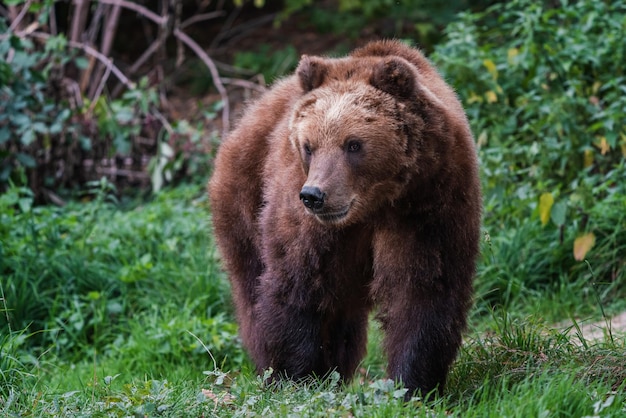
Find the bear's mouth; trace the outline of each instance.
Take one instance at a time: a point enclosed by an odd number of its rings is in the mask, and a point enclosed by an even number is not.
[[[348,213],[348,209],[346,209],[339,212],[325,213],[318,213],[314,215],[320,220],[324,222],[330,223],[334,223],[339,221],[346,217]]]
[[[333,210],[317,212],[312,212],[313,214],[320,222],[330,224],[335,224],[339,223],[344,220],[347,216],[352,206],[352,202],[344,208],[337,210]]]

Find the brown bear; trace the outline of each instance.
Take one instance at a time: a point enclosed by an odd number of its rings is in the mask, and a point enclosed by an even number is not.
[[[472,284],[480,237],[481,199],[476,149],[464,111],[455,94],[421,52],[397,41],[376,41],[340,59],[303,56],[294,75],[280,81],[247,108],[237,127],[220,146],[209,188],[215,237],[231,282],[241,338],[259,372],[271,367],[281,376],[297,379],[310,375],[322,376],[334,369],[349,380],[365,353],[369,312],[375,308],[382,327],[390,377],[404,384],[409,394],[441,391],[461,343],[472,298]]]

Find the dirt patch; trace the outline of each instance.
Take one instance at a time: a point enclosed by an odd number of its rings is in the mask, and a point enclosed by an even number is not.
[[[611,335],[616,340],[626,339],[626,311],[625,311],[609,319],[608,321],[602,320],[590,323],[583,321],[578,322],[576,327],[570,322],[558,324],[556,327],[558,329],[567,330],[573,341],[579,340],[581,335],[585,340],[590,342],[603,340]]]

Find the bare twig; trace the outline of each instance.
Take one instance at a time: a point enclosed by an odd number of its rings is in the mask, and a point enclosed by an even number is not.
[[[159,36],[144,52],[133,64],[128,71],[129,74],[133,74],[146,62],[148,58],[158,50],[163,44],[167,38],[169,34],[166,32],[162,32]]]
[[[60,207],[64,207],[67,203],[60,197],[57,194],[50,190],[42,187],[42,191],[49,201],[55,205]]]
[[[261,93],[267,91],[267,88],[261,84],[246,80],[233,78],[228,78],[222,77],[222,83],[226,84],[239,86],[250,90],[254,90]]]
[[[95,49],[87,45],[76,42],[69,42],[69,45],[74,48],[81,49],[91,56],[93,56],[105,65],[105,66],[110,68],[112,73],[126,86],[130,89],[135,89],[135,83],[131,81],[124,75],[122,71],[113,64],[112,60],[105,56]]]
[[[182,0],[163,0],[161,3],[161,16],[167,19],[168,23],[169,24],[158,27],[158,38],[169,37],[172,27],[176,27],[180,21],[180,16],[182,12]],[[167,49],[162,42],[158,51],[155,62],[154,71],[156,78],[159,98],[159,102],[162,108],[167,108],[168,103],[165,83],[161,82],[165,79],[163,65],[166,61],[168,56]],[[177,38],[177,50],[180,52],[183,48],[180,41]],[[173,18],[171,14],[172,9],[174,13]]]
[[[178,28],[173,30],[173,34],[187,45],[200,58],[210,71],[214,84],[220,95],[223,103],[224,104],[222,116],[222,126],[223,132],[228,132],[229,128],[229,100],[227,92],[222,82],[218,71],[213,61],[203,49],[192,39]]]
[[[28,0],[22,7],[18,14],[17,15],[13,20],[9,28],[9,32],[15,31],[21,23],[24,17],[28,12],[29,9],[32,2],[32,0]]]
[[[250,77],[257,76],[260,74],[256,71],[246,69],[227,64],[223,62],[216,61],[216,66],[221,70],[228,73],[238,74],[242,77]]]
[[[48,18],[50,29],[50,31],[51,35],[55,36],[58,34],[57,21],[56,11],[55,7],[50,7],[49,16],[49,20]]]
[[[101,51],[105,56],[109,55],[117,29],[118,24],[120,15],[121,9],[120,5],[113,5],[111,9],[105,18],[104,35],[101,46]]]
[[[89,56],[89,61],[87,67],[81,71],[79,85],[81,92],[85,92],[91,80],[91,76],[93,71],[97,64],[97,59],[93,56]]]
[[[121,10],[121,5],[114,5],[112,6],[106,6],[110,9],[105,14],[105,20],[103,30],[101,46],[100,52],[105,56],[109,56],[111,50],[117,27]],[[93,83],[88,96],[95,101],[100,95],[104,86],[101,81],[97,86],[97,89]],[[95,76],[92,78],[94,82],[102,78],[102,74],[104,69],[100,64],[95,71]],[[111,70],[107,69],[107,73],[104,78],[106,80]]]
[[[160,25],[166,25],[168,21],[168,16],[160,16],[147,8],[136,3],[124,0],[97,0],[101,3],[114,5],[118,5],[127,9],[130,9]],[[74,0],[79,1],[81,0]]]
[[[15,50],[12,48],[10,48],[7,53],[6,62],[6,63],[10,63],[12,62],[15,55]],[[5,37],[1,36],[0,35],[0,39],[5,39]]]
[[[89,55],[95,58],[106,66],[110,68],[110,70],[127,88],[131,89],[135,88],[135,83],[129,80],[120,69],[115,66],[111,60],[92,47],[88,45],[78,42],[68,41],[68,45],[73,48],[82,50]],[[22,33],[17,33],[18,36],[30,36],[34,38],[46,40],[50,38],[50,34],[39,32],[33,32],[28,34]]]
[[[225,35],[231,28],[233,23],[239,15],[241,8],[235,8],[227,17],[221,28],[219,33],[214,37],[210,45],[210,49],[212,50],[218,46],[221,41],[223,35]]]
[[[155,108],[152,108],[152,114],[161,122],[163,127],[167,132],[170,135],[172,135],[174,131],[173,128],[162,113]]]
[[[76,8],[73,14],[72,22],[71,27],[70,40],[76,42],[80,40],[80,36],[83,32],[86,25],[89,8],[89,0],[73,0]]]
[[[69,78],[64,78],[63,81],[65,87],[68,92],[72,94],[73,101],[74,107],[72,108],[82,108],[83,102],[80,87],[77,81],[73,79]],[[70,99],[70,106],[72,105],[72,101]]]
[[[97,40],[101,32],[101,25],[103,18],[104,12],[109,6],[103,5],[105,4],[98,3],[96,8],[91,17],[88,28],[82,33],[80,41],[92,45],[96,45]]]
[[[9,6],[8,7],[8,13],[7,15],[10,21],[14,21],[17,16],[19,12],[17,6],[11,5]]]
[[[236,26],[231,28],[226,28],[222,29],[212,42],[210,49],[216,49],[221,42],[233,41],[240,38],[248,31],[256,29],[274,21],[278,13],[273,13],[271,14],[262,16],[258,18]]]
[[[176,68],[179,68],[184,61],[185,57],[184,51],[185,53],[184,45],[181,39],[177,39],[177,50],[175,64]],[[181,26],[182,6],[182,2],[178,0],[171,0],[175,2],[175,6],[174,27],[179,29]]]
[[[94,92],[91,103],[89,107],[88,112],[90,114],[92,113],[103,90],[111,72],[111,66],[105,66],[106,70],[104,76],[101,77],[100,82],[98,86]]]
[[[180,29],[183,29],[193,24],[217,18],[227,14],[223,11],[217,11],[215,12],[207,13],[195,15],[184,21],[180,25]]]
[[[149,174],[141,171],[137,171],[126,169],[119,168],[115,166],[110,167],[97,167],[95,171],[99,174],[114,176],[128,177],[134,179],[145,179],[149,178]]]

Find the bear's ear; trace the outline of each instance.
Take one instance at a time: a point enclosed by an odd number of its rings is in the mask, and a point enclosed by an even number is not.
[[[296,73],[300,81],[301,86],[305,93],[306,93],[320,86],[323,82],[328,71],[323,59],[320,58],[303,55],[297,68]]]
[[[383,91],[396,97],[406,99],[415,97],[417,88],[417,82],[415,72],[409,63],[403,59],[394,57],[381,60],[374,68],[370,80],[371,85],[378,89]]]

